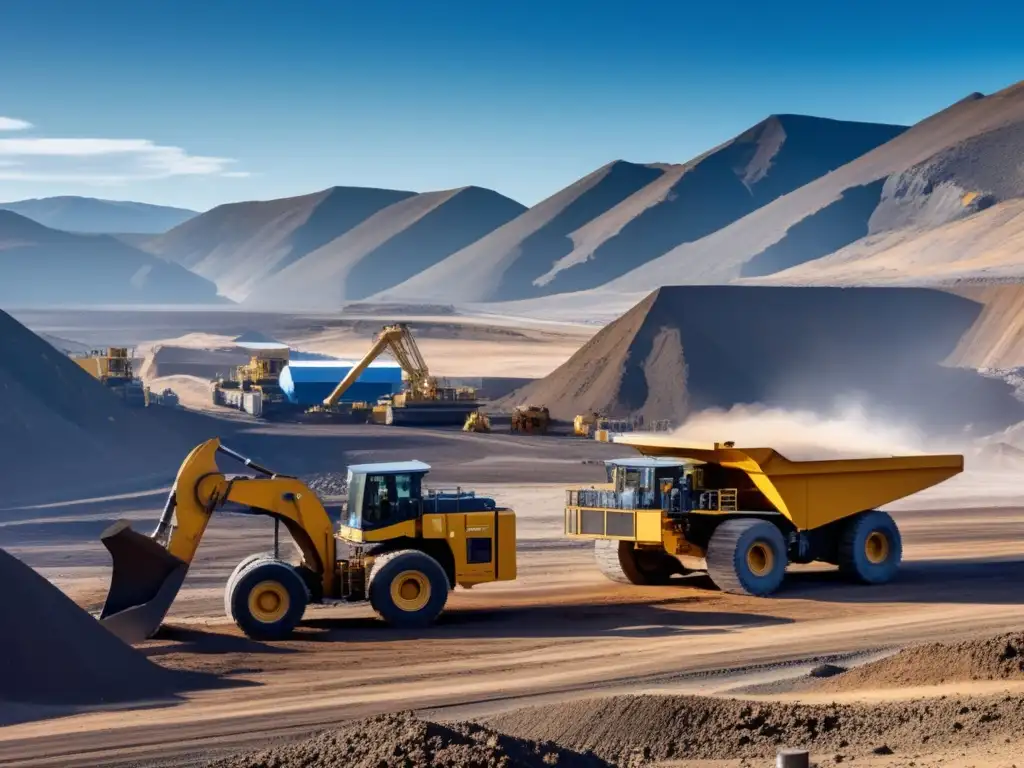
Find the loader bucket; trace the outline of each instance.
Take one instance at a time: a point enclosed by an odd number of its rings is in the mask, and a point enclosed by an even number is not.
[[[110,553],[113,561],[113,568],[110,586],[99,620],[108,630],[127,643],[139,642],[149,638],[158,630],[181,586],[188,570],[188,564],[171,554],[154,539],[134,531],[127,521],[121,520],[109,527],[101,536],[101,540]]]

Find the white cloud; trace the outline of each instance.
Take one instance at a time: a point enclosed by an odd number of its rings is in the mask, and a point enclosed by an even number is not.
[[[0,138],[0,180],[15,181],[44,181],[101,185],[123,184],[133,181],[162,179],[180,176],[210,176],[245,177],[248,172],[227,170],[236,160],[228,158],[192,155],[180,147],[160,145],[146,139],[58,138],[27,137],[23,138]],[[26,123],[9,118],[0,118],[0,129],[9,124]]]
[[[20,119],[0,116],[0,131],[15,131],[26,130],[32,127],[32,124],[26,121]]]

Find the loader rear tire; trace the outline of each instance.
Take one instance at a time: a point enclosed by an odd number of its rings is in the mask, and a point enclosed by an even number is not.
[[[638,585],[663,585],[668,583],[674,574],[685,574],[686,570],[676,558],[660,550],[646,549],[637,549],[631,541],[599,539],[594,542],[595,559],[599,569],[609,579],[618,583]]]
[[[766,596],[776,591],[784,579],[787,562],[786,542],[780,530],[769,521],[748,518],[727,520],[718,525],[711,537],[706,554],[708,573],[715,585],[723,592],[755,596]]]
[[[898,527],[890,515],[881,511],[873,510],[855,515],[846,522],[841,531],[838,551],[840,572],[857,581],[867,584],[879,584],[888,582],[897,574],[902,557],[902,543]]]
[[[302,618],[309,600],[309,591],[303,579],[291,565],[278,560],[262,558],[249,563],[233,579],[226,597],[230,617],[247,637],[259,640],[280,640],[289,636]]]
[[[375,612],[388,624],[398,628],[422,628],[430,625],[437,619],[446,604],[450,587],[445,570],[437,560],[426,553],[416,550],[399,550],[376,557],[369,576],[367,591],[369,600]]]

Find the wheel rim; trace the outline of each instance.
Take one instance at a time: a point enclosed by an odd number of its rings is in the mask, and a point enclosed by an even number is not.
[[[273,623],[281,620],[288,612],[290,605],[290,597],[284,586],[278,582],[269,580],[257,584],[250,592],[248,602],[250,614],[257,620],[263,623]]]
[[[431,591],[429,580],[421,572],[409,570],[401,573],[393,579],[390,589],[392,600],[399,609],[409,612],[414,612],[423,609],[430,599]]]
[[[876,565],[883,563],[888,559],[890,548],[888,537],[882,531],[872,531],[865,540],[865,555],[869,562]]]
[[[752,543],[747,552],[747,564],[748,568],[755,576],[762,577],[768,575],[772,571],[774,563],[774,554],[769,546],[763,542],[758,542]]]

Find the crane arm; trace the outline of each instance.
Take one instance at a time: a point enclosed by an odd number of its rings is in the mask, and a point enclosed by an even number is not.
[[[427,395],[433,387],[427,365],[407,325],[403,323],[384,327],[377,337],[373,345],[360,361],[356,364],[323,401],[323,406],[334,407],[341,397],[375,359],[387,349],[408,377],[410,390]]]
[[[360,361],[356,364],[323,401],[323,405],[329,407],[335,406],[341,397],[375,359],[386,349],[391,345],[392,337],[400,333],[392,327],[386,327],[378,336],[373,345]]]
[[[284,525],[300,549],[304,568],[319,576],[324,594],[332,594],[335,580],[336,543],[330,518],[316,494],[298,479],[279,476],[225,447],[215,437],[194,448],[182,464],[155,531],[148,537],[132,530],[126,521],[119,521],[104,532],[101,539],[113,558],[113,572],[110,587],[100,618],[115,634],[129,641],[148,638],[159,628],[180,588],[214,511],[229,503],[245,506],[250,513],[273,517]],[[216,460],[218,452],[240,461],[263,477],[228,477],[218,467]]]

